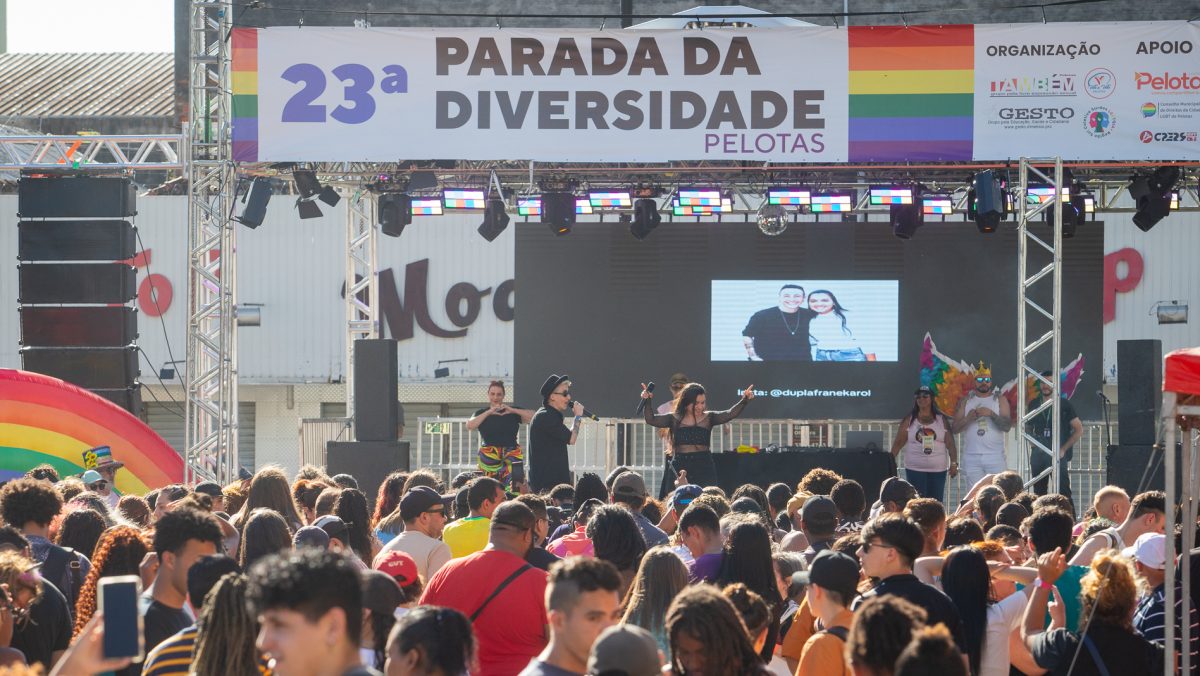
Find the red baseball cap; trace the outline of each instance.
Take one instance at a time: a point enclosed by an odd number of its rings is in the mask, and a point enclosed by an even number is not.
[[[377,560],[374,568],[394,578],[401,587],[407,587],[418,580],[418,570],[414,559],[408,554],[401,551],[394,550],[382,554]]]

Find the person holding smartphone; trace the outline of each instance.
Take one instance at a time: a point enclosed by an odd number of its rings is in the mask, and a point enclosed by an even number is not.
[[[478,463],[479,470],[503,483],[506,490],[511,490],[514,484],[520,485],[525,481],[524,464],[524,452],[517,440],[520,424],[530,424],[535,412],[503,403],[506,392],[503,381],[495,380],[488,385],[487,394],[489,405],[476,411],[466,424],[468,430],[478,430],[481,440]]]

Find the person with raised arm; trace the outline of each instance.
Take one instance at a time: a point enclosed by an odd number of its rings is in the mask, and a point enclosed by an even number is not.
[[[711,411],[706,408],[706,393],[704,387],[697,383],[688,383],[676,397],[673,411],[668,414],[655,414],[651,404],[652,394],[643,382],[641,397],[647,401],[644,411],[645,422],[653,427],[669,429],[671,435],[673,454],[671,468],[687,483],[703,486],[717,486],[716,470],[711,451],[711,435],[714,427],[728,422],[740,416],[746,405],[755,395],[752,384],[742,391],[742,396],[731,409],[723,411]]]

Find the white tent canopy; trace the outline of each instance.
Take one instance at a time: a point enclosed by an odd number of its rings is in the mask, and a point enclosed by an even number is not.
[[[792,18],[771,16],[769,12],[740,5],[724,5],[722,6],[699,6],[676,13],[674,18],[659,18],[630,26],[628,29],[667,29],[678,30],[696,27],[697,22],[707,26],[725,23],[734,26],[749,26],[767,28],[813,26],[818,25]],[[763,18],[729,18],[747,14],[761,14]]]

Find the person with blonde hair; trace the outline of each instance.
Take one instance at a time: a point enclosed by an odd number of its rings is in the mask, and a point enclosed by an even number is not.
[[[1081,601],[1080,626],[1078,631],[1062,628],[1043,631],[1047,602],[1054,584],[1068,566],[1061,547],[1038,558],[1038,576],[1024,614],[1021,636],[1038,666],[1055,674],[1081,673],[1142,674],[1162,673],[1164,666],[1164,649],[1135,633],[1132,621],[1138,598],[1138,586],[1130,560],[1112,550],[1104,550],[1092,559],[1089,572],[1081,579]]]

